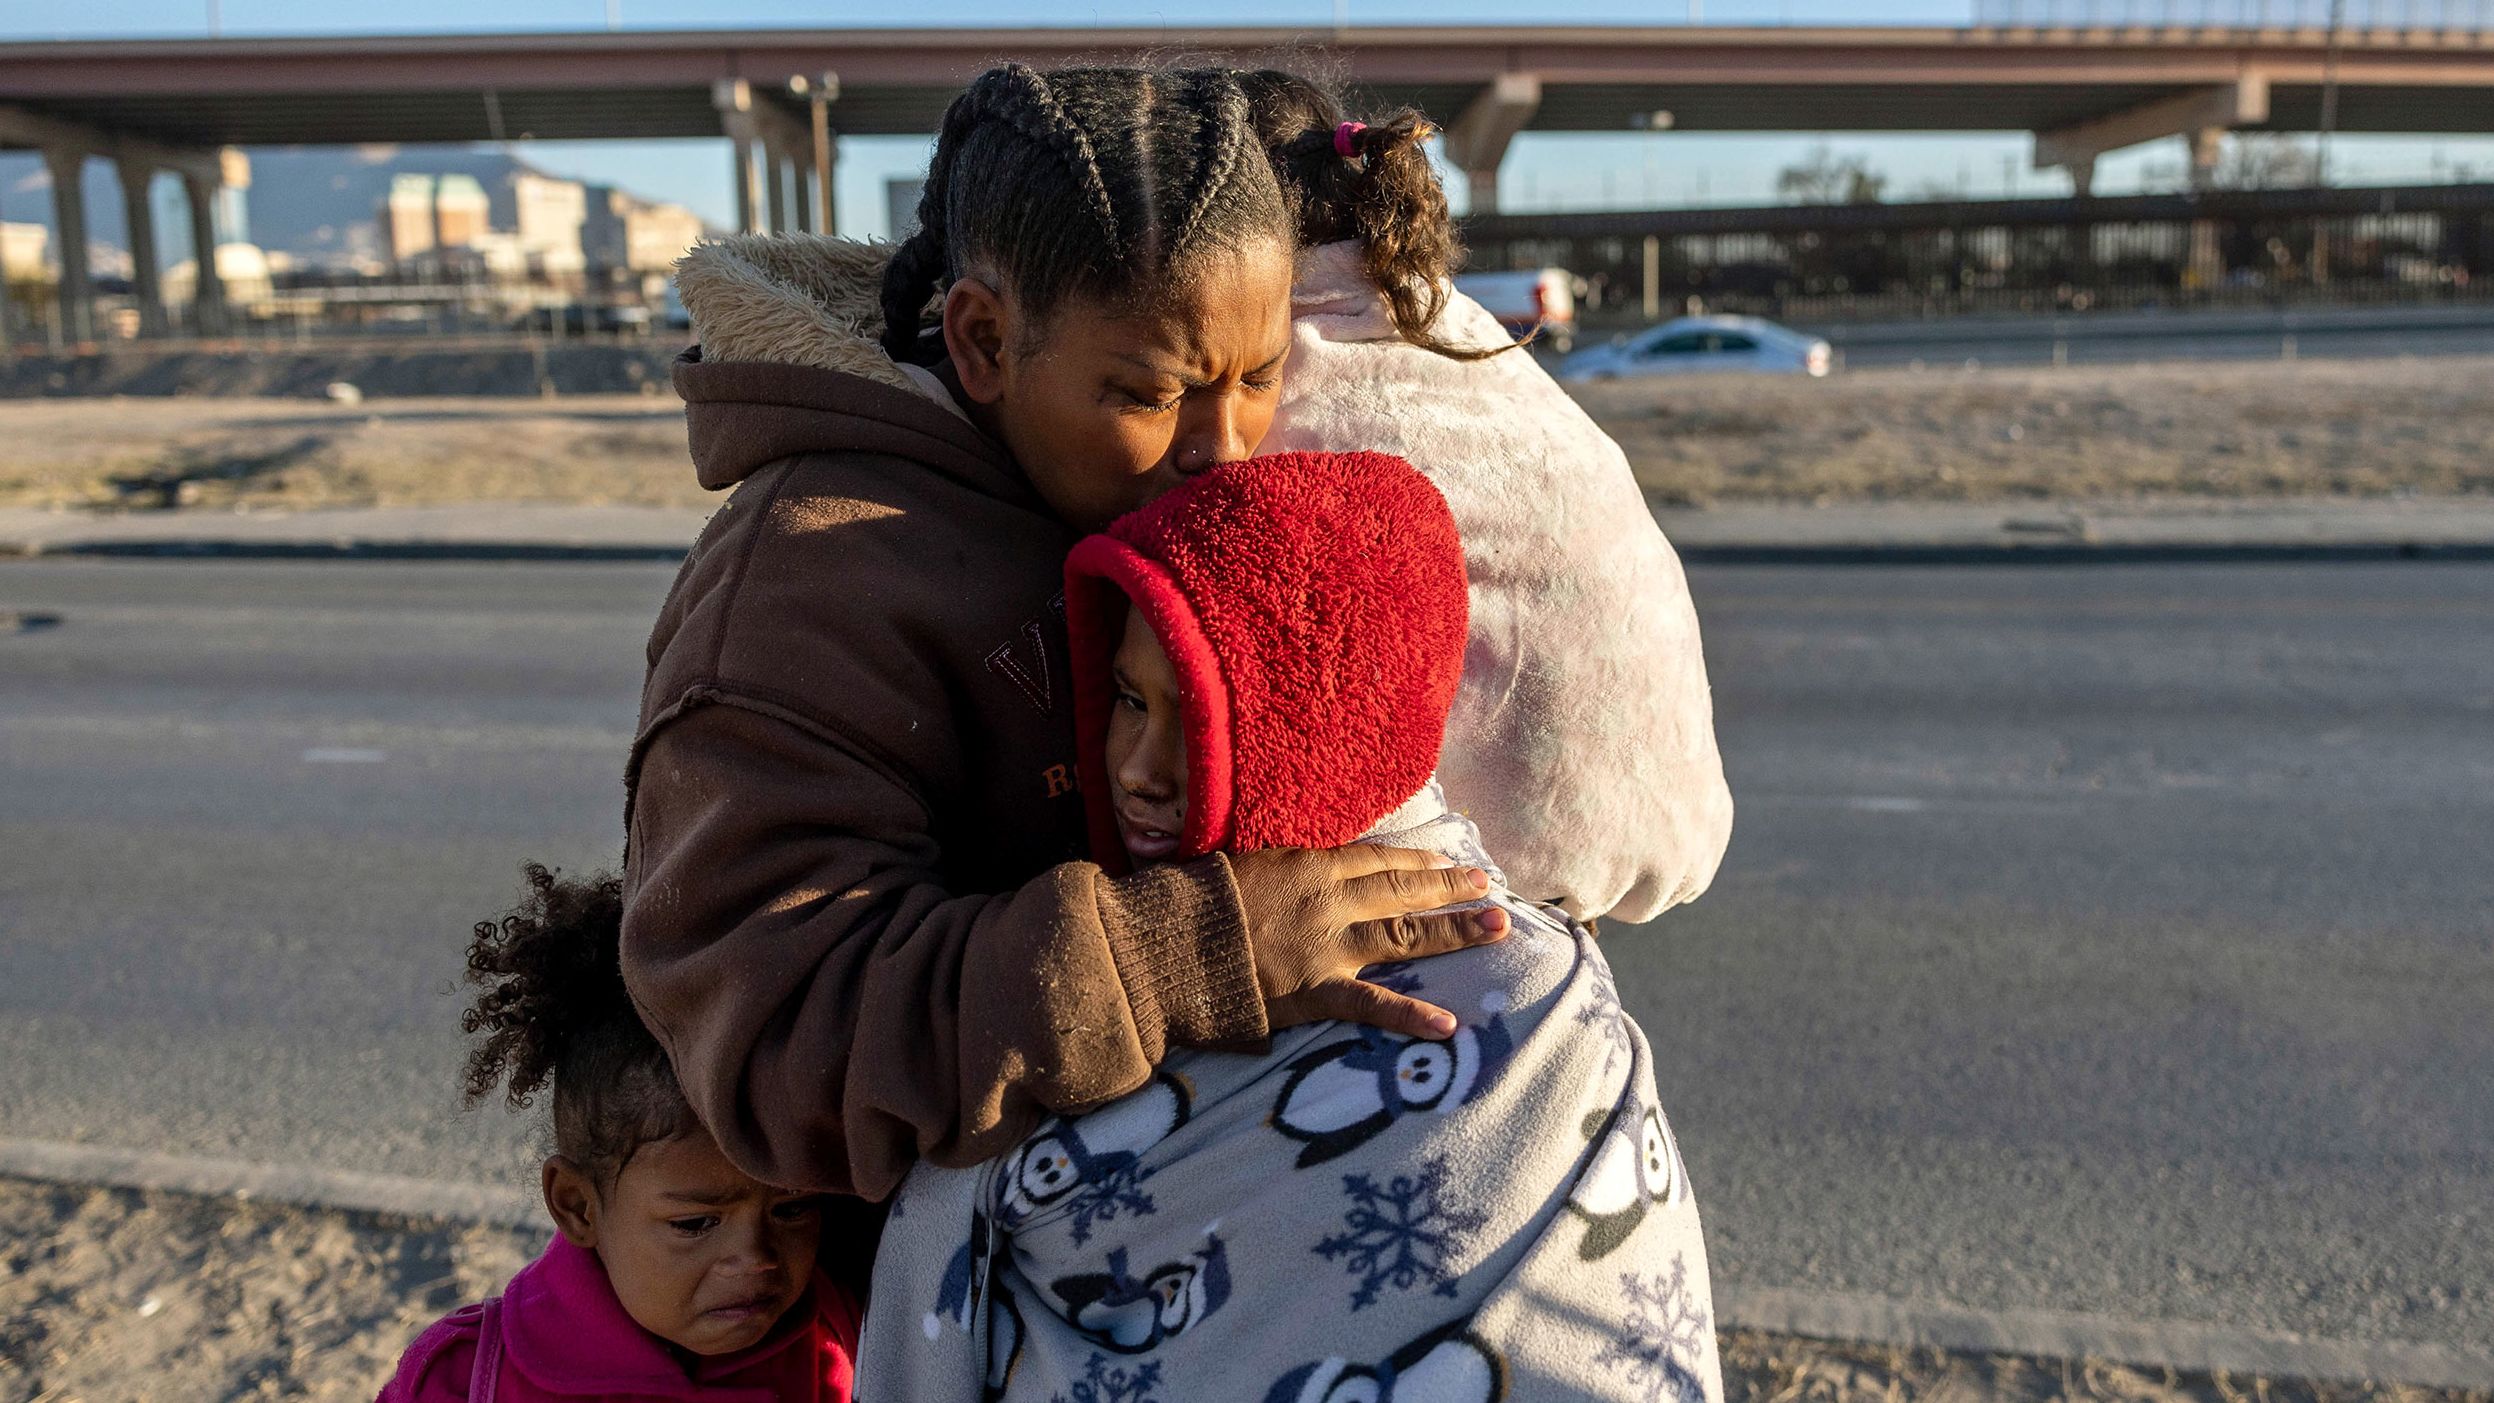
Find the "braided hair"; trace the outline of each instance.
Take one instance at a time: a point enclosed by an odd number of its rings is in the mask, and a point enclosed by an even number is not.
[[[1410,107],[1367,119],[1365,127],[1350,134],[1348,157],[1336,146],[1336,133],[1346,120],[1344,105],[1332,92],[1303,76],[1266,69],[1235,77],[1251,104],[1253,124],[1292,210],[1301,247],[1352,239],[1361,245],[1364,272],[1385,297],[1395,331],[1406,342],[1456,360],[1481,360],[1514,348],[1517,343],[1484,348],[1459,346],[1432,330],[1448,296],[1448,282],[1464,254],[1438,177],[1423,147],[1436,128]]]
[[[556,1150],[586,1167],[601,1188],[610,1187],[636,1149],[699,1128],[659,1041],[646,1028],[630,1000],[620,970],[621,881],[613,875],[569,880],[533,862],[522,869],[529,892],[507,915],[474,926],[466,977],[483,990],[461,1019],[464,1032],[483,1035],[466,1060],[465,1098],[473,1104],[505,1084],[509,1105],[520,1110],[550,1086]]]
[[[1074,295],[1105,299],[1125,311],[1144,308],[1199,267],[1205,256],[1247,248],[1261,238],[1291,248],[1291,215],[1253,127],[1251,104],[1236,75],[1220,71],[1092,67],[1044,73],[1016,64],[989,70],[957,97],[945,114],[917,213],[917,229],[896,251],[883,283],[884,345],[898,360],[924,360],[921,344],[931,300],[974,267],[998,276],[1037,321]]]

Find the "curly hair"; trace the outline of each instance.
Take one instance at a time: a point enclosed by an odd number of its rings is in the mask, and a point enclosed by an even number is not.
[[[882,291],[886,350],[906,362],[932,353],[921,342],[932,300],[976,267],[991,270],[1038,320],[1075,295],[1102,298],[1127,311],[1147,306],[1186,280],[1208,254],[1241,250],[1264,238],[1291,249],[1290,211],[1250,123],[1250,102],[1236,75],[1225,71],[1082,67],[1046,73],[1011,63],[980,75],[951,103],[943,120],[917,211],[917,230],[894,252]]]
[[[620,968],[621,880],[612,874],[570,880],[538,863],[522,868],[528,891],[520,902],[500,918],[476,923],[467,957],[467,980],[483,990],[461,1019],[464,1032],[483,1037],[471,1050],[465,1067],[465,1099],[474,1104],[503,1086],[509,1106],[522,1110],[549,1088],[556,1149],[586,1167],[601,1186],[610,1186],[637,1149],[699,1128],[662,1047],[642,1022],[626,989]]]
[[[1336,132],[1348,119],[1343,101],[1316,81],[1284,71],[1269,69],[1235,75],[1250,104],[1253,126],[1293,211],[1301,247],[1354,239],[1361,245],[1364,273],[1385,296],[1392,324],[1403,341],[1455,360],[1480,360],[1514,349],[1520,342],[1488,348],[1457,346],[1432,329],[1448,298],[1448,281],[1463,260],[1463,248],[1424,143],[1438,129],[1409,107],[1370,117],[1349,137],[1350,155],[1337,148]]]

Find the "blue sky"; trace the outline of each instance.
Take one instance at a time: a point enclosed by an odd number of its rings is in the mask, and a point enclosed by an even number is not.
[[[1865,156],[1889,178],[1890,199],[1958,192],[1975,197],[2066,192],[2062,176],[2026,170],[2029,139],[2023,134],[1587,134],[1520,137],[1502,173],[1501,200],[1509,210],[1772,203],[1774,174],[1820,145]],[[323,0],[127,0],[73,7],[50,0],[0,0],[0,38],[195,36],[207,32],[211,8],[226,35],[600,29],[616,16],[624,28],[829,27],[890,23],[898,6],[782,0],[423,0],[392,6]],[[1185,25],[1232,22],[1332,24],[1338,0],[1054,0],[942,0],[904,12],[910,23],[978,25]],[[719,225],[733,212],[728,159],[723,141],[516,143],[515,152],[548,170],[617,184],[652,197],[682,200]],[[2340,138],[2333,170],[2350,183],[2397,183],[2494,174],[2494,137],[2434,139]],[[1707,23],[1963,23],[1973,0],[1698,0]],[[922,170],[928,145],[923,138],[863,138],[844,143],[839,193],[844,233],[883,235],[886,180]],[[1497,0],[1346,0],[1352,24],[1531,22],[1549,8]],[[2098,175],[2105,192],[2154,186],[2180,171],[2179,143],[2145,146],[2110,160]],[[1571,0],[1572,23],[1687,22],[1689,0]],[[1455,177],[1448,184],[1459,209],[1467,194]]]

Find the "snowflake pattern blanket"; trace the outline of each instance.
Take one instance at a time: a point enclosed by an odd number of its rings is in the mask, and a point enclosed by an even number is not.
[[[970,1170],[919,1165],[898,1193],[878,1259],[857,1378],[866,1403],[999,1399],[1049,1403],[1472,1403],[1569,1399],[1716,1403],[1721,1394],[1704,1247],[1685,1171],[1657,1101],[1646,1039],[1621,1009],[1610,972],[1590,933],[1554,909],[1507,896],[1468,819],[1448,812],[1434,783],[1367,840],[1429,850],[1490,870],[1515,932],[1501,944],[1372,971],[1370,977],[1453,1010],[1463,1025],[1451,1041],[1415,1041],[1330,1022],[1283,1031],[1264,1055],[1174,1053],[1151,1085],[1099,1110],[1044,1125],[1009,1155]]]

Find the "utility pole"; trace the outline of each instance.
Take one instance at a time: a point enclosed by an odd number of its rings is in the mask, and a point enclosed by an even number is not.
[[[2339,74],[2344,34],[2345,0],[2331,0],[2328,38],[2316,155],[2316,184],[2326,186],[2329,182],[2329,158],[2338,115]]]

